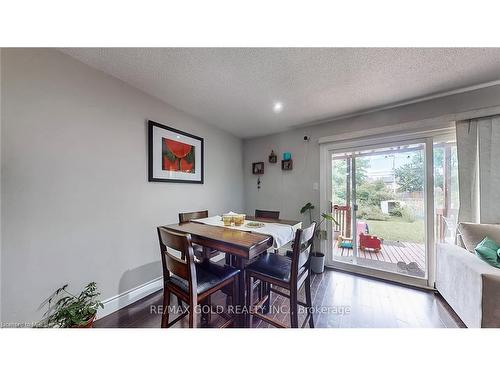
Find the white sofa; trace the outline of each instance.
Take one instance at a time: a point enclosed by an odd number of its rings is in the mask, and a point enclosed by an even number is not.
[[[436,288],[462,320],[468,328],[491,327],[500,327],[500,270],[486,263],[474,254],[474,248],[486,235],[500,243],[500,225],[484,224],[460,223],[459,228],[460,237],[464,247],[451,244],[437,244],[437,261]]]

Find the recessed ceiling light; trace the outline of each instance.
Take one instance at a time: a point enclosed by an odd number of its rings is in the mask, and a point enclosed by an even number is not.
[[[283,109],[283,104],[280,102],[275,102],[273,106],[273,111],[276,113],[280,113]]]

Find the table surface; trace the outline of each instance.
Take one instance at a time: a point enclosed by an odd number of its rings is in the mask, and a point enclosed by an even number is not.
[[[164,226],[165,228],[184,233],[191,234],[193,242],[203,245],[215,248],[220,248],[221,251],[226,251],[235,255],[250,259],[257,255],[254,250],[261,252],[263,247],[272,245],[273,240],[270,235],[252,232],[250,228],[248,230],[236,230],[229,228],[211,225],[195,222],[189,222],[181,224],[172,224]],[[293,226],[301,223],[300,221],[268,219],[255,218],[249,215],[248,220],[252,220],[273,223],[279,223]]]
[[[267,218],[257,218],[253,216],[246,216],[246,220],[258,221],[262,222],[275,223],[283,224],[293,226],[297,226],[295,225],[301,224],[301,221],[293,220],[275,219]]]
[[[190,233],[194,243],[204,244],[199,240],[202,238],[222,243],[245,251],[249,251],[254,247],[272,242],[272,237],[267,235],[260,234],[249,231],[236,230],[228,228],[208,225],[194,222],[187,222],[189,223],[166,225],[165,228],[184,233]]]

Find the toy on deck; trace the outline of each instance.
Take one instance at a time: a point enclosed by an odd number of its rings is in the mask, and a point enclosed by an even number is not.
[[[353,242],[352,238],[342,237],[340,234],[337,239],[338,243],[338,247],[342,249],[352,249],[353,247]]]
[[[357,224],[357,232],[359,240],[358,247],[359,245],[360,250],[371,250],[377,252],[381,250],[382,246],[383,239],[376,236],[368,235],[369,231],[368,226],[365,222],[360,220]],[[337,239],[337,247],[343,250],[348,250],[353,249],[353,237],[344,237],[339,235]]]
[[[337,238],[337,245],[339,248],[346,249],[353,249],[353,238],[339,235]],[[369,233],[368,226],[364,221],[359,220],[356,226],[356,230],[358,235],[362,233]]]
[[[359,246],[361,250],[365,250],[370,249],[376,252],[380,251],[382,247],[382,239],[377,237],[377,236],[368,235],[361,233],[359,235]]]

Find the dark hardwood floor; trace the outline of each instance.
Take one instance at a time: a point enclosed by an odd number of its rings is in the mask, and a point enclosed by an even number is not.
[[[441,296],[430,291],[421,290],[339,271],[327,270],[322,274],[313,276],[312,287],[313,306],[317,309],[314,314],[315,326],[325,328],[448,328],[464,327],[464,325]],[[158,309],[162,302],[162,291],[159,291],[95,322],[95,327],[108,328],[159,328],[161,319]],[[271,315],[289,325],[287,310],[288,300],[273,293]],[[225,294],[219,293],[213,296],[212,305],[225,305]],[[266,328],[270,325],[254,317],[252,327]],[[209,326],[217,326],[222,321],[214,313]],[[187,327],[187,317],[176,324],[176,327]],[[300,325],[305,314],[298,319]],[[299,298],[304,299],[303,290]]]

